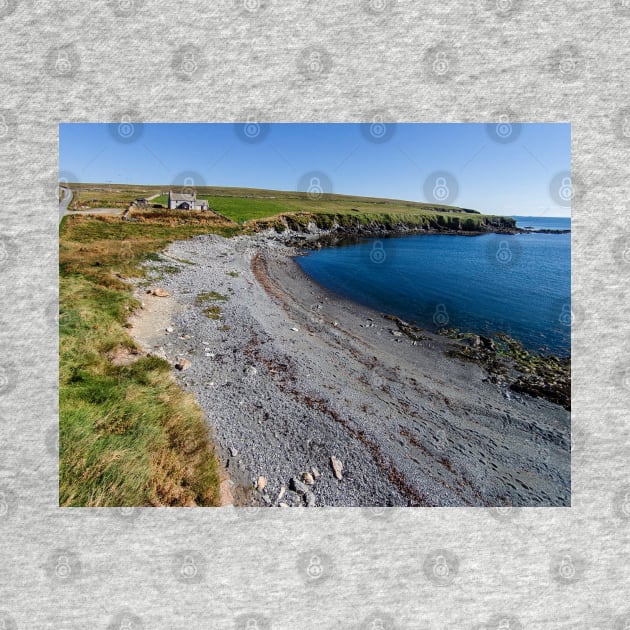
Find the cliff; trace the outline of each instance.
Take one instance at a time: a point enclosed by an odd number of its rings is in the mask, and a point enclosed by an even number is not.
[[[342,238],[357,236],[389,235],[411,233],[444,233],[475,234],[492,232],[511,234],[520,232],[514,218],[474,213],[455,213],[429,212],[402,214],[376,213],[318,213],[307,213],[284,214],[272,219],[258,220],[251,225],[254,231],[269,230],[273,229],[277,234],[288,238],[293,237],[304,240],[318,240],[323,237]]]

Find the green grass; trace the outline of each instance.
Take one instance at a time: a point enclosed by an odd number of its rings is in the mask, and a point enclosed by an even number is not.
[[[224,216],[238,223],[242,223],[249,220],[269,217],[286,212],[299,211],[300,207],[287,201],[283,203],[274,201],[235,197],[236,198],[224,197],[209,197],[202,197],[208,200],[209,207]]]
[[[215,291],[210,291],[208,292],[202,292],[197,295],[195,299],[195,304],[198,306],[206,306],[203,310],[204,314],[209,318],[213,320],[218,320],[222,318],[222,311],[220,306],[215,304],[206,305],[210,302],[227,302],[230,298]]]
[[[256,195],[257,191],[246,192],[241,189],[235,189],[231,196],[224,190],[222,195],[198,195],[208,200],[210,208],[224,216],[238,223],[268,218],[283,214],[300,213],[332,215],[351,215],[357,217],[364,217],[389,215],[410,216],[435,212],[449,213],[454,212],[471,215],[460,208],[421,203],[346,196],[342,195],[325,194],[319,199],[311,199],[307,193],[276,191],[265,191],[267,195]]]
[[[232,197],[225,190],[221,196],[205,196],[211,209],[239,224],[254,223],[274,227],[279,231],[284,230],[284,220],[292,229],[304,228],[311,221],[321,228],[329,228],[335,223],[342,226],[378,224],[389,228],[401,224],[469,231],[478,231],[487,220],[500,218],[481,214],[465,208],[415,202],[325,194],[319,199],[311,199],[306,193],[271,191],[260,191],[260,196],[256,196],[257,191],[244,192],[236,188]],[[507,219],[507,223],[514,223],[512,219]],[[283,223],[277,219],[284,216]]]
[[[120,278],[143,276],[142,261],[156,259],[156,254],[172,241],[210,232],[231,236],[236,229],[212,216],[189,213],[185,224],[179,216],[148,217],[143,223],[128,224],[112,217],[67,216],[60,227],[60,478],[59,486],[60,504],[66,506],[218,505],[219,500],[219,470],[202,412],[191,395],[182,391],[172,379],[170,364],[154,356],[140,356],[133,340],[127,333],[127,318],[138,305],[133,298],[131,286]]]
[[[219,293],[215,291],[210,291],[208,292],[202,292],[197,295],[195,301],[196,305],[202,305],[209,301],[221,301],[225,302],[229,300],[229,297]]]
[[[145,198],[160,192],[160,186],[155,190],[151,187],[110,184],[67,184],[73,193],[73,198],[70,205],[70,209],[101,207],[125,208],[133,201],[137,198],[143,197]]]
[[[203,309],[204,314],[210,319],[214,320],[218,320],[222,318],[222,311],[220,306],[215,305],[209,306]]]

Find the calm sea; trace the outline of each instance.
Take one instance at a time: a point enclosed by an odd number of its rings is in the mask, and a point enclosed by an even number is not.
[[[379,311],[393,314],[430,330],[447,327],[489,335],[502,331],[519,340],[529,349],[563,355],[570,354],[571,313],[570,308],[571,276],[571,233],[561,234],[480,235],[476,236],[442,235],[418,235],[378,239],[367,239],[355,244],[323,248],[296,259],[303,270],[324,287]],[[570,229],[570,219],[545,217],[516,217],[519,227]]]
[[[571,222],[570,218],[558,217],[539,217],[517,216],[512,217],[516,219],[517,227],[528,229],[548,229],[563,230],[571,228]]]

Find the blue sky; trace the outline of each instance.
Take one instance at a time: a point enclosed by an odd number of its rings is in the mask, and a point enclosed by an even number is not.
[[[500,126],[481,124],[399,124],[382,126],[376,118],[373,124],[273,124],[268,126],[223,124],[133,124],[73,123],[60,125],[60,178],[85,182],[170,185],[192,179],[194,185],[249,187],[285,190],[305,190],[314,177],[326,192],[432,202],[449,192],[445,202],[489,213],[520,215],[570,216],[570,202],[553,192],[570,171],[570,124],[529,124]]]

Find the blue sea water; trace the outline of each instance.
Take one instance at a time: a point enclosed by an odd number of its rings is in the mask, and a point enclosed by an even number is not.
[[[519,216],[513,216],[512,218],[516,219],[517,227],[527,229],[544,229],[565,230],[571,228],[571,222],[570,218],[562,217],[549,217],[545,216],[541,217]]]
[[[363,240],[357,243],[314,250],[296,259],[301,268],[319,284],[345,297],[385,313],[393,314],[430,330],[447,327],[488,335],[504,332],[519,340],[528,349],[566,356],[570,354],[571,338],[571,234],[532,234],[511,235],[487,234],[472,236],[434,234]],[[517,217],[518,226],[570,230],[570,220],[546,217]]]

